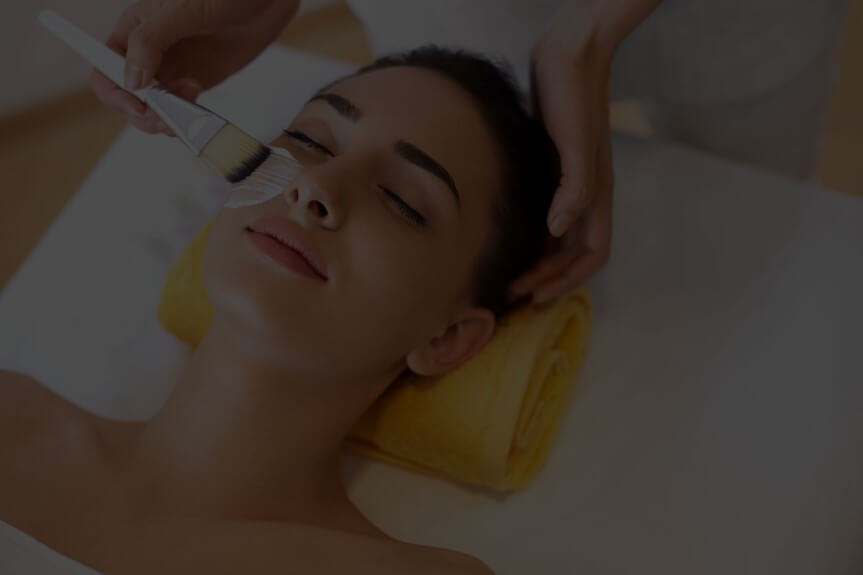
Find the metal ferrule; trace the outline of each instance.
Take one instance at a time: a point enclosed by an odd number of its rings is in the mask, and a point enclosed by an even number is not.
[[[160,118],[169,126],[176,136],[183,142],[198,156],[210,141],[228,122],[213,112],[199,105],[181,98],[159,87],[155,87],[148,90],[146,94],[147,103]]]

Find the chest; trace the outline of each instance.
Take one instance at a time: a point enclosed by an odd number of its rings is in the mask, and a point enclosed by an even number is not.
[[[83,515],[108,493],[105,468],[91,439],[76,425],[52,425],[37,429],[33,426],[0,426],[0,519],[25,528],[32,528],[42,524],[63,522],[70,518]]]
[[[227,536],[225,526],[164,516],[150,515],[147,510],[131,509],[127,502],[126,494],[109,467],[87,442],[77,444],[49,437],[44,437],[16,446],[0,448],[0,459],[3,463],[0,475],[0,519],[48,547],[53,553],[78,562],[103,575],[113,575],[213,573],[247,573],[250,561],[249,546],[241,541],[254,541],[243,530]]]
[[[0,519],[35,539],[61,556],[78,562],[101,575],[185,575],[203,573],[210,575],[287,572],[308,573],[385,573],[376,567],[383,557],[390,562],[405,561],[407,556],[402,545],[336,531],[282,523],[218,521],[175,516],[136,507],[126,502],[124,490],[97,468],[67,464],[52,471],[44,465],[39,471],[27,470],[13,485],[13,492],[0,487]],[[365,571],[354,569],[359,565],[375,568]]]
[[[324,529],[280,522],[220,521],[182,517],[164,504],[157,510],[133,497],[116,468],[117,454],[123,452],[125,439],[118,444],[106,444],[106,436],[123,436],[127,429],[106,429],[64,404],[18,395],[20,408],[10,409],[0,419],[0,521],[44,544],[62,557],[77,561],[103,575],[262,573],[280,572],[289,567],[297,572],[363,572],[349,567],[358,562],[376,566],[381,557],[404,558],[403,547],[384,541],[374,540],[333,529]],[[20,413],[35,414],[17,418]],[[322,562],[332,570],[321,569]]]
[[[382,575],[421,572],[429,562],[428,552],[420,553],[403,545],[357,538],[348,534],[329,532],[297,525],[261,524],[242,522],[191,520],[187,518],[156,517],[145,519],[124,517],[107,513],[56,524],[43,524],[28,534],[60,557],[48,558],[55,562],[63,558],[75,561],[101,575],[185,575],[203,573],[210,575],[282,573],[345,573]]]

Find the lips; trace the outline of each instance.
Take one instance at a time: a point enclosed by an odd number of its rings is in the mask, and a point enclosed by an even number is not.
[[[323,260],[314,243],[303,228],[289,219],[283,218],[270,217],[261,219],[251,226],[247,227],[245,231],[250,242],[260,251],[284,267],[307,277],[320,281],[328,281],[328,277]]]

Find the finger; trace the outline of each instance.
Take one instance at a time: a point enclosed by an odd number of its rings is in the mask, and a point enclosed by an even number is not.
[[[595,210],[591,215],[586,224],[584,242],[590,252],[599,253],[609,253],[612,235],[612,213],[610,205],[603,201],[602,205],[596,205]]]
[[[160,0],[140,0],[130,3],[120,15],[107,41],[108,47],[124,56],[129,47],[129,38],[134,30],[144,22],[148,15],[152,14],[159,9]]]
[[[565,274],[582,252],[580,246],[567,251],[548,256],[539,262],[530,270],[518,278],[511,286],[508,292],[508,299],[514,300],[536,290],[540,285]]]
[[[146,113],[142,117],[136,118],[132,118],[130,121],[136,128],[144,132],[152,134],[158,134],[173,135],[173,133],[168,127],[152,110],[148,109]]]
[[[192,79],[186,78],[166,83],[165,87],[174,94],[182,98],[193,102],[198,98],[202,91],[202,88],[198,82]]]
[[[611,214],[610,201],[595,204],[585,219],[582,240],[584,248],[567,269],[562,273],[552,277],[534,289],[534,303],[545,303],[585,284],[591,276],[604,266],[608,259],[610,253],[611,233]]]
[[[147,106],[140,100],[117,86],[115,83],[98,71],[94,71],[91,76],[90,85],[93,92],[101,102],[111,109],[120,112],[133,118],[139,118],[145,114],[147,110]]]
[[[560,184],[553,197],[548,214],[548,229],[554,237],[562,237],[574,225],[583,209],[590,202],[590,188],[592,165],[588,160],[591,134],[583,117],[586,104],[583,95],[570,100],[568,104],[562,101],[553,105],[568,109],[559,109],[550,114],[555,127],[549,130],[559,151],[561,162],[561,179]]]
[[[149,84],[158,73],[165,51],[182,39],[205,32],[206,16],[198,4],[191,2],[175,2],[160,8],[147,18],[139,18],[140,23],[129,32],[126,59],[126,84],[129,89],[139,89]]]
[[[173,131],[169,128],[167,124],[152,111],[152,109],[148,109],[148,112],[146,113],[144,118],[151,128],[153,133],[161,133],[170,136],[174,135]]]
[[[143,79],[139,66],[129,63],[128,55],[130,39],[133,33],[143,25],[148,7],[147,3],[135,2],[125,9],[118,20],[106,43],[108,47],[119,53],[126,58],[124,85],[126,89],[133,90],[141,87],[145,84],[138,85]]]
[[[161,82],[166,84],[183,79],[188,79],[198,83],[203,90],[217,85],[253,60],[270,42],[269,37],[256,29],[243,33],[202,36],[182,39],[174,45],[164,54],[161,66],[156,77]]]
[[[201,30],[197,35],[183,37],[168,48],[162,58],[162,62],[156,77],[163,84],[185,78],[196,81],[204,90],[220,83],[253,60],[278,37],[287,21],[294,15],[294,10],[286,10],[285,7],[298,6],[299,2],[274,2],[270,0],[252,0],[242,3],[216,2],[206,16],[199,16]],[[247,18],[254,13],[254,22],[246,23],[238,22],[238,18]]]
[[[593,120],[595,99],[587,72],[581,64],[564,61],[558,65],[563,67],[563,73],[549,76],[547,72],[538,76],[542,95],[540,99],[541,113],[547,129],[560,154],[562,175],[561,183],[554,196],[548,215],[549,231],[556,237],[561,237],[573,226],[590,199],[590,185],[592,178],[596,128]]]
[[[553,280],[539,288],[534,293],[533,302],[539,304],[546,303],[584,285],[589,278],[604,265],[607,259],[607,254],[600,252],[589,252],[579,259],[575,263],[563,277]]]
[[[587,250],[585,238],[586,230],[586,218],[582,218],[561,240],[548,236],[549,241],[546,250],[546,256],[542,259],[529,271],[523,274],[513,282],[509,292],[511,298],[515,299],[535,290],[541,285],[564,275],[577,259],[583,256]]]
[[[137,2],[130,5],[123,11],[109,37],[106,43],[108,47],[125,57],[127,50],[129,37],[133,30],[139,26],[142,22],[142,12],[145,6]]]
[[[185,79],[196,82],[203,87],[210,87],[220,82],[224,77],[213,78],[213,71],[227,69],[233,71],[232,64],[238,52],[242,52],[246,45],[247,39],[236,35],[226,36],[199,36],[181,39],[169,48],[164,54],[161,66],[156,77],[161,82],[165,84],[171,84]],[[230,75],[228,71],[224,76]]]
[[[510,299],[515,300],[533,291],[543,283],[547,283],[553,278],[562,276],[575,260],[585,252],[585,244],[584,240],[585,226],[584,221],[580,221],[562,240],[548,235],[545,255],[529,270],[513,281],[508,292]]]
[[[613,159],[610,130],[606,130],[603,135],[597,163],[598,167],[597,194],[593,205],[594,217],[587,219],[587,228],[585,232],[585,244],[594,251],[609,251],[612,234],[614,183]]]

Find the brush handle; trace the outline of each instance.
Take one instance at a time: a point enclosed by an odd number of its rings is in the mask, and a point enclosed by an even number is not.
[[[145,102],[195,154],[199,155],[209,142],[228,122],[213,112],[201,106],[183,99],[154,84],[149,87],[134,91],[127,90],[124,86],[124,73],[125,59],[105,45],[52,11],[47,10],[40,13],[39,21],[76,52],[120,87]]]
[[[102,42],[97,40],[54,12],[46,9],[40,13],[39,19],[40,23],[62,40],[72,49],[124,90],[124,73],[125,59],[109,48]],[[149,90],[145,88],[137,91],[128,91],[144,101],[148,100],[147,95]]]

